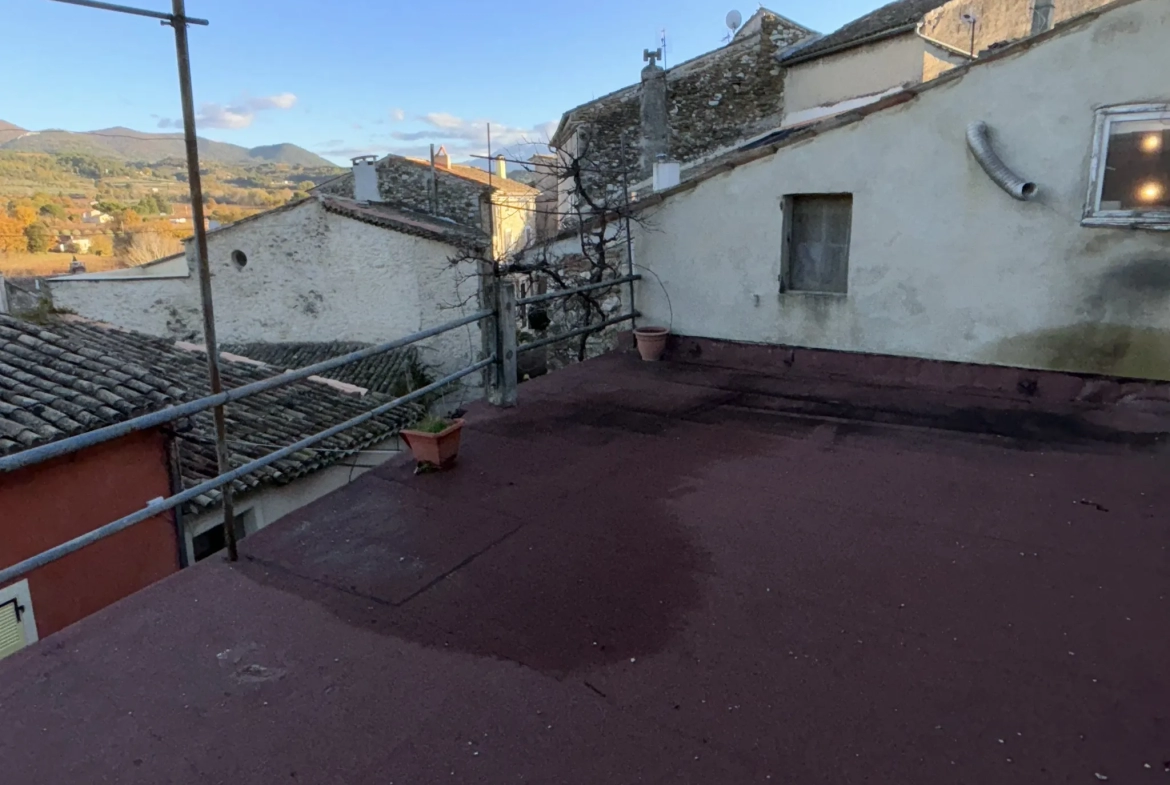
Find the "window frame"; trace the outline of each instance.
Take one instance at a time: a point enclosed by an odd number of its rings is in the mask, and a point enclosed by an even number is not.
[[[0,588],[0,606],[15,602],[18,620],[22,627],[26,642],[23,648],[27,648],[39,640],[29,585],[27,578]]]
[[[1100,201],[1103,190],[1111,127],[1114,123],[1148,119],[1170,119],[1170,103],[1152,103],[1148,104],[1130,104],[1101,107],[1096,110],[1095,125],[1086,202],[1081,224],[1085,226],[1149,228],[1170,231],[1170,210],[1100,210]]]
[[[850,259],[852,248],[853,217],[856,198],[853,192],[810,192],[786,194],[781,198],[782,226],[781,250],[779,283],[779,292],[783,295],[790,295],[843,298],[848,296],[849,286]],[[841,292],[800,289],[792,289],[791,282],[792,247],[796,201],[800,198],[845,198],[850,199],[850,222],[846,246],[845,291]]]

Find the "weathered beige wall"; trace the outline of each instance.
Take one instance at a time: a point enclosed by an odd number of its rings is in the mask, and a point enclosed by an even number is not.
[[[924,18],[923,32],[926,36],[945,42],[965,52],[969,51],[971,43],[971,27],[960,18],[963,13],[974,13],[978,21],[975,30],[975,50],[978,54],[993,44],[1027,37],[1031,32],[1033,0],[954,0],[928,13]],[[1108,4],[1111,0],[1055,0],[1054,23],[1058,23]]]
[[[850,98],[878,93],[899,85],[919,83],[922,79],[923,61],[926,44],[912,32],[883,41],[794,65],[787,69],[784,88],[784,104],[785,124],[795,114],[818,107],[828,106]]]
[[[224,342],[295,341],[346,341],[385,342],[456,318],[464,307],[474,310],[477,284],[468,271],[449,264],[459,252],[451,245],[383,229],[325,211],[318,201],[312,199],[290,209],[277,211],[208,235],[208,241],[218,338]],[[85,316],[157,335],[197,341],[202,334],[198,280],[193,277],[156,279],[59,280],[52,283],[53,302]],[[423,360],[441,369],[452,370],[467,365],[468,346],[480,347],[479,327],[473,325],[428,341],[423,347]],[[231,261],[235,249],[244,252],[248,263],[241,269]]]
[[[673,329],[680,333],[726,339],[1170,380],[1170,234],[1081,226],[1097,106],[1131,102],[1170,101],[1170,2],[1146,0],[1110,11],[1088,24],[1004,58],[976,66],[958,80],[938,84],[914,100],[720,175],[651,208],[651,230],[637,237],[636,259],[660,277],[673,305]],[[847,296],[778,293],[782,239],[781,203],[787,193],[852,192],[854,204]],[[1018,203],[996,188],[965,148],[965,125],[979,118],[989,123],[1004,160],[1041,187],[1036,202]],[[671,309],[652,275],[638,284],[638,307],[650,322],[668,323]]]
[[[936,78],[940,75],[956,67],[956,63],[941,58],[928,51],[923,54],[923,59],[922,82],[930,81]]]

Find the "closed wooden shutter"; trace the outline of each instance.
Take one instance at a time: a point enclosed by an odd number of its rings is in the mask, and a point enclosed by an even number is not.
[[[28,643],[20,616],[21,612],[17,599],[13,599],[0,606],[0,660],[5,657],[25,647]]]

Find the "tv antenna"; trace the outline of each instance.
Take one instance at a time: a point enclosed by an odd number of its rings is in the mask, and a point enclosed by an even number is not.
[[[962,22],[970,26],[971,30],[970,43],[970,55],[973,59],[975,56],[976,30],[978,22],[977,16],[972,12],[968,11],[961,14],[960,18]]]
[[[733,39],[736,32],[742,24],[742,14],[737,10],[730,10],[725,17],[725,23],[730,32],[725,36],[724,41],[729,41]]]

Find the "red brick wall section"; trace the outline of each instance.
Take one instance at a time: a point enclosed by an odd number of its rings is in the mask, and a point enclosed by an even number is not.
[[[0,567],[6,567],[144,507],[151,498],[170,496],[165,435],[154,431],[130,435],[53,461],[0,476]],[[172,514],[168,512],[143,522],[26,575],[40,638],[51,634],[179,569],[176,536]]]

